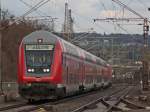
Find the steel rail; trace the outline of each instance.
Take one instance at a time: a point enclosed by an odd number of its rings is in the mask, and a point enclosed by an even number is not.
[[[0,111],[4,111],[16,108],[21,107],[29,105],[28,104],[24,102],[24,103],[15,104],[7,106],[2,107],[1,106]]]
[[[128,107],[136,109],[146,109],[146,107],[140,105],[134,104],[134,103],[124,99],[125,98],[121,98],[121,102],[128,105]]]
[[[17,104],[12,105],[0,108],[0,111],[4,111],[14,109],[18,109],[15,111],[20,112],[29,112],[37,110],[42,108],[51,107],[52,110],[54,105],[55,106],[58,104],[64,103],[72,100],[82,98],[80,97],[85,97],[89,95],[92,95],[97,94],[101,91],[97,90],[96,91],[88,92],[89,93],[85,92],[81,94],[76,95],[67,97],[57,100],[51,100],[47,102],[45,102],[41,104],[36,104],[30,105],[29,103],[25,103]],[[126,87],[124,87],[122,88],[118,90],[117,90],[110,95],[112,95],[118,93],[119,91],[123,91]],[[101,101],[102,99],[103,98],[99,99],[98,100],[96,103],[95,101],[95,104],[98,103],[100,99]],[[88,105],[87,106],[88,108]]]
[[[115,109],[119,107],[116,106],[122,101],[121,99],[125,97],[127,94],[128,96],[128,94],[131,90],[131,88],[127,88],[124,93],[124,90],[123,93],[120,97],[118,101],[116,101],[113,105],[109,104],[107,105],[111,105],[109,107],[105,112],[110,112]],[[120,111],[122,111],[124,110],[120,108]]]
[[[89,108],[91,107],[89,106],[95,105],[99,103],[101,103],[108,108],[103,112],[121,111],[124,111],[124,109],[120,107],[117,106],[121,103],[128,104],[126,105],[130,108],[128,109],[146,109],[147,111],[147,108],[143,106],[134,104],[135,103],[130,102],[126,100],[125,101],[125,97],[133,90],[133,87],[129,87],[125,89],[124,87],[124,89],[113,93],[109,96],[101,97],[98,99],[89,103],[78,108],[72,111],[73,112],[81,112]],[[108,103],[108,101],[114,96],[112,95],[116,95],[118,100],[113,104]],[[120,95],[118,95],[117,96],[118,92]]]
[[[93,94],[93,95],[98,93],[101,91],[96,90],[98,91],[87,92],[89,93],[85,92],[85,93],[73,96],[70,97],[70,96],[56,101],[52,102],[45,103],[37,106],[31,107],[33,108],[28,108],[18,111],[19,112],[28,112],[35,111],[39,109],[44,108],[48,106],[52,108],[51,109],[53,109],[53,107],[57,105],[58,104],[67,102],[75,99],[79,99],[79,98],[88,96]],[[127,87],[124,87],[120,89],[115,91],[115,92],[111,93],[113,94],[117,93],[119,91],[121,91],[125,89]]]
[[[101,102],[101,103],[107,107],[110,107],[110,103],[109,105],[108,103],[104,101],[104,99],[108,99],[114,95],[118,93],[123,91],[123,90],[127,87],[123,88],[114,92],[107,96],[101,97],[96,100],[93,101],[78,108],[72,111],[73,112],[81,112],[87,109],[88,109],[89,106],[96,104]],[[122,110],[120,108],[113,106],[111,107],[114,108],[117,110]]]

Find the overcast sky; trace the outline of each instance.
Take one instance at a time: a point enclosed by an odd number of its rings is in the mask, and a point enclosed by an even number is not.
[[[131,34],[135,33],[142,34],[143,27],[136,24],[142,23],[142,21],[136,22],[120,22],[121,26],[121,29],[116,23],[100,21],[95,23],[93,22],[93,18],[99,18],[122,17],[126,18],[128,17],[132,18],[137,18],[137,16],[136,16],[122,7],[115,3],[110,0],[50,0],[50,2],[49,2],[38,9],[38,12],[40,12],[40,15],[45,15],[59,18],[56,21],[56,29],[57,31],[61,31],[62,26],[64,19],[64,6],[65,2],[68,2],[70,10],[71,8],[72,10],[72,16],[74,20],[74,30],[77,32],[82,32],[82,31],[86,32],[90,30],[92,27],[96,32],[103,33],[131,33]],[[148,11],[148,7],[150,7],[150,0],[119,0],[123,3],[127,5],[134,10],[140,14],[144,17],[150,18],[150,11]],[[21,2],[21,0],[1,0],[2,8],[7,9],[12,13],[16,15],[16,16],[20,16],[24,14],[29,8]],[[33,6],[41,0],[23,0]],[[34,12],[27,16],[40,16],[35,12]]]

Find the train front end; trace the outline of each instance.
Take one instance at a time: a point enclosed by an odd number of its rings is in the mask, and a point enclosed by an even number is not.
[[[56,38],[51,38],[51,35],[46,32],[38,31],[40,32],[36,32],[32,33],[23,39],[19,49],[19,56],[18,73],[19,93],[20,95],[26,99],[47,99],[51,97],[54,97],[56,93],[57,86],[61,81],[61,68],[60,64],[61,62],[61,58],[59,58],[61,53],[61,48],[58,43]]]

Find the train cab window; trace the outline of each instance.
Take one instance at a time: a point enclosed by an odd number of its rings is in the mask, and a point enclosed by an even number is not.
[[[53,53],[54,49],[53,51],[54,46],[50,45],[51,46],[47,45],[42,46],[36,45],[26,45],[25,56],[26,54],[26,60],[27,72],[34,73],[48,73],[50,72],[50,68],[53,58]]]
[[[32,66],[37,67],[41,67],[41,66],[45,67],[46,66],[50,66],[51,62],[51,61],[50,57],[53,57],[49,55],[53,54],[51,53],[53,52],[43,51],[27,51],[26,53],[26,57],[27,61],[26,59],[27,65],[27,66],[31,66],[32,68]]]

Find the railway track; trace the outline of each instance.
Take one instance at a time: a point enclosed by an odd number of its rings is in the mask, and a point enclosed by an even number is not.
[[[11,109],[16,108],[22,107],[28,105],[26,102],[22,102],[24,103],[19,103],[7,106],[1,107],[0,106],[0,111],[3,111]]]
[[[10,110],[11,111],[13,109],[24,108],[25,106],[25,109],[21,110],[21,112],[24,111],[28,112],[26,111],[32,111],[38,109],[36,108],[40,108],[48,104],[50,105],[54,105],[68,101],[74,99],[86,96],[93,94],[95,94],[99,91],[91,91],[93,92],[85,93],[78,95],[74,96],[76,95],[73,96],[64,98],[56,101],[54,100],[50,100],[50,103],[49,100],[47,104],[47,102],[36,104],[30,104],[26,102],[14,104],[6,106],[0,107],[0,111],[9,111]]]
[[[59,104],[73,100],[79,99],[83,97],[85,97],[89,95],[93,95],[96,94],[101,93],[99,90],[97,91],[90,92],[88,93],[84,93],[80,95],[69,97],[67,97],[63,99],[61,99],[57,101],[51,101],[51,100],[47,102],[36,104],[30,104],[26,102],[15,104],[3,107],[0,107],[0,111],[3,111],[10,112],[8,111],[12,112],[12,110],[18,112],[26,112],[24,111],[28,112],[36,110],[40,108],[45,108],[46,105],[46,107],[48,106],[51,111],[51,107],[52,109],[55,104],[55,107],[58,103]],[[108,90],[110,89],[106,89],[105,91],[104,89],[104,92]]]
[[[95,105],[100,104],[106,106],[104,107],[107,107],[102,110],[101,111],[97,108],[96,107],[97,112],[102,112],[100,111],[104,112],[120,111],[125,111],[135,109],[133,110],[137,109],[136,110],[142,109],[146,109],[147,108],[139,105],[137,105],[135,104],[126,100],[125,99],[125,98],[129,93],[130,92],[132,91],[133,87],[129,87],[123,90],[120,90],[115,92],[110,95],[104,97],[100,97],[100,98],[91,102],[76,109],[71,112],[84,112],[82,111],[86,112],[86,110],[91,109],[92,106]],[[118,105],[122,103],[124,104],[129,108],[122,107]],[[114,100],[115,98],[115,102]]]
[[[47,109],[47,106],[49,111],[50,109],[50,111],[54,109],[52,108],[58,104],[64,103],[72,100],[79,99],[82,97],[87,97],[85,96],[96,94],[100,92],[99,89],[98,91],[94,91],[86,93],[86,92],[82,94],[78,95],[76,95],[69,97],[64,98],[59,100],[46,103],[45,103],[31,107],[32,108],[28,108],[22,109],[16,112],[29,112],[37,110],[43,108],[44,110],[45,106]]]
[[[93,92],[85,94],[72,97],[67,98],[54,102],[47,103],[36,106],[36,107],[24,109],[20,111],[17,112],[23,112],[27,111],[25,112],[29,111],[27,112],[35,111],[39,109],[44,109],[47,108],[45,109],[51,112],[55,111],[56,112],[58,111],[59,112],[59,110],[55,110],[55,108],[59,108],[59,106],[56,106],[62,103],[68,102],[72,100],[80,99],[81,97],[85,97],[89,95],[98,94],[96,92]],[[123,88],[122,88],[118,90],[117,90],[114,92],[112,93],[114,94],[119,92],[120,91],[124,90],[126,87],[125,87]]]

